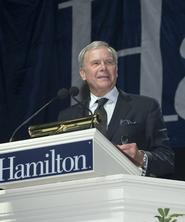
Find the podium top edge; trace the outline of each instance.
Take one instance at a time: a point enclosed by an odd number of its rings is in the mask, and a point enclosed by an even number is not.
[[[93,139],[95,135],[96,134],[103,137],[99,131],[95,128],[91,128],[93,129],[87,129],[76,131],[63,133],[55,135],[45,136],[43,137],[31,138],[23,140],[16,141],[3,143],[0,144],[0,153],[8,149],[14,149],[14,148],[30,146],[41,145],[43,146],[47,144],[54,143],[59,143],[64,144],[69,142],[82,141],[89,139]]]

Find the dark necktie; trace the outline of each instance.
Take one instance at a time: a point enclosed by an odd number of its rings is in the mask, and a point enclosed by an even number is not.
[[[106,135],[107,127],[107,113],[104,107],[104,104],[109,100],[106,98],[102,98],[98,100],[95,102],[99,104],[98,105],[94,113],[95,114],[97,114],[100,121],[100,123],[96,125],[95,125],[98,130],[103,134]]]

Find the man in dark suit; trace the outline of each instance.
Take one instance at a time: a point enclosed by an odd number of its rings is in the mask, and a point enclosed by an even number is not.
[[[159,104],[155,99],[144,96],[128,94],[116,88],[117,75],[117,52],[105,42],[99,41],[95,41],[85,47],[79,54],[80,76],[87,84],[90,92],[87,100],[81,101],[84,103],[84,107],[88,107],[88,109],[84,109],[81,105],[77,104],[70,107],[65,110],[60,112],[59,116],[59,120],[71,120],[89,115],[87,110],[90,109],[92,113],[96,112],[99,106],[99,99],[106,98],[103,105],[100,106],[104,113],[102,117],[106,120],[105,130],[101,132],[125,154],[130,157],[135,164],[143,169],[143,175],[149,176],[162,177],[173,172],[174,164],[174,154],[169,145],[169,140]]]

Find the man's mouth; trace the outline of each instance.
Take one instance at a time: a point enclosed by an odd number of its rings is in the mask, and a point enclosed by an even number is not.
[[[103,75],[101,76],[96,77],[99,79],[109,79],[109,76]]]

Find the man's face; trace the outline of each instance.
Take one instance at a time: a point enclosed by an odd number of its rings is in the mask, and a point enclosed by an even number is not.
[[[117,66],[114,61],[111,54],[108,50],[108,49],[104,47],[99,47],[101,48],[92,49],[85,54],[83,66],[80,71],[80,74],[83,80],[86,80],[92,93],[97,96],[102,96],[106,94],[108,92],[115,86],[117,79]]]

